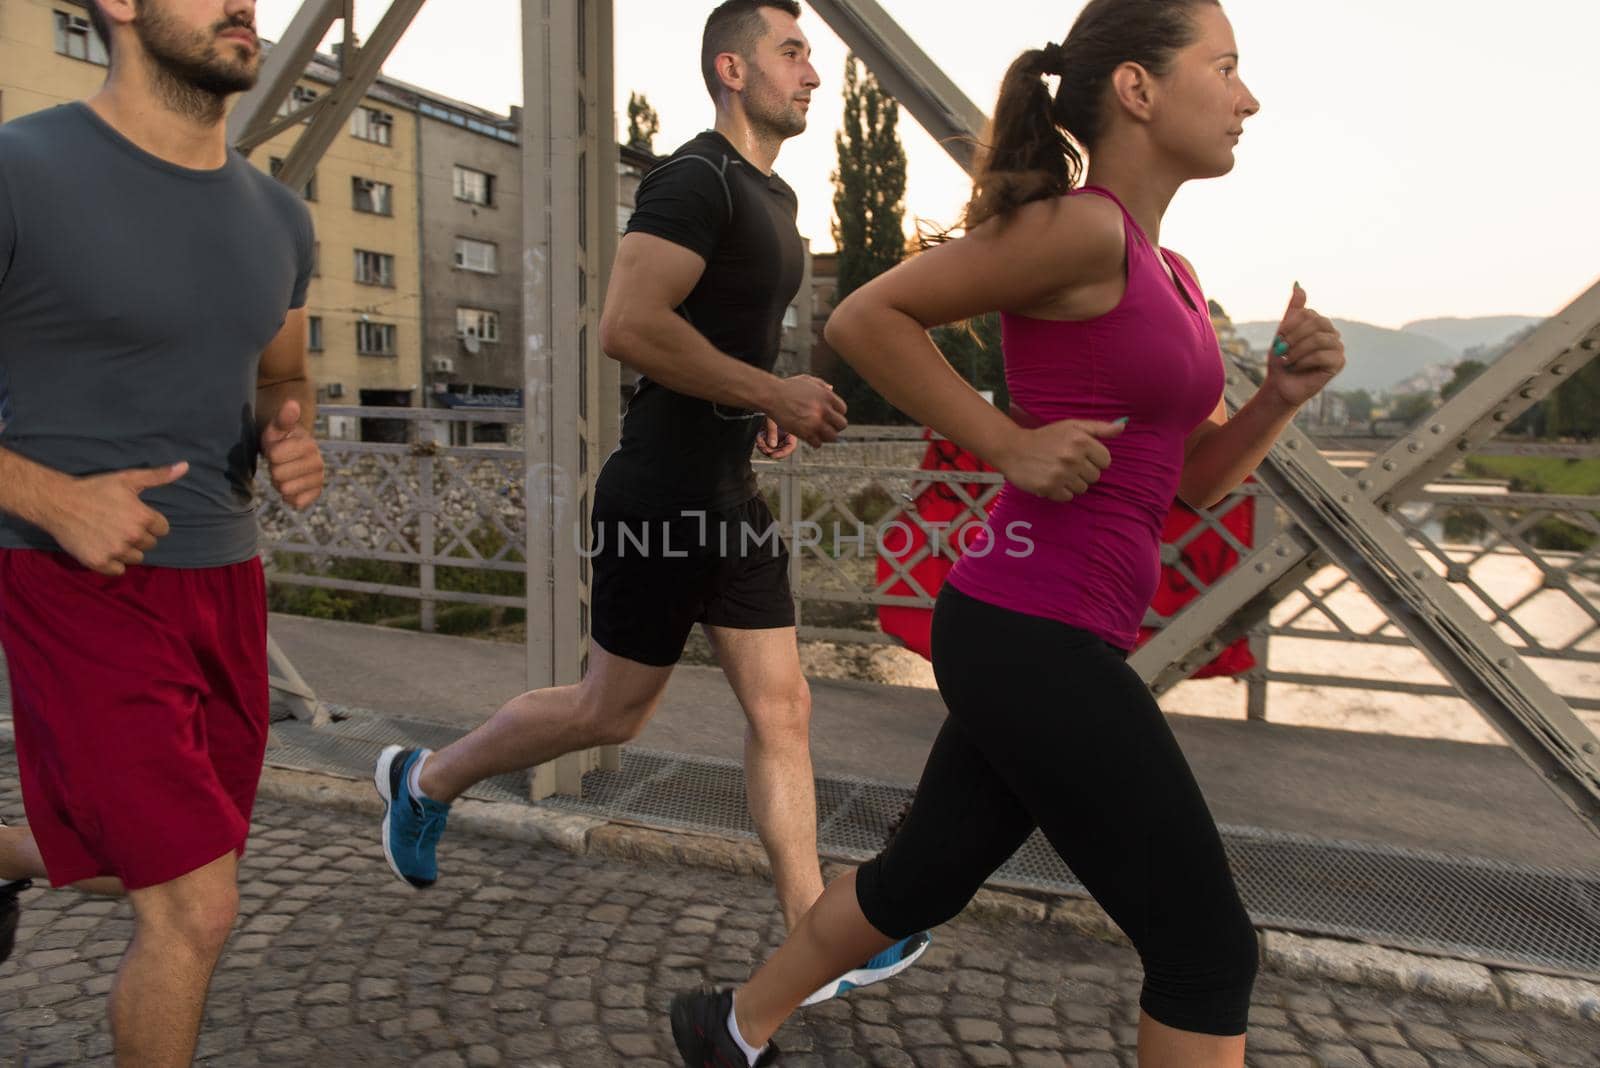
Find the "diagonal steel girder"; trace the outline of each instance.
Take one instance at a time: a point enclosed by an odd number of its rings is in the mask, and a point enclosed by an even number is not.
[[[1297,538],[1312,541],[1320,553],[1307,551],[1307,558],[1326,557],[1349,574],[1442,674],[1484,715],[1549,786],[1595,834],[1600,834],[1600,743],[1565,702],[1411,545],[1380,504],[1326,460],[1300,429],[1290,426],[1256,473],[1298,525]],[[1241,561],[1234,571],[1257,575],[1288,559],[1275,546]],[[1249,400],[1249,385],[1237,372],[1229,377],[1228,404],[1235,409]],[[1179,618],[1186,630],[1197,635],[1203,622]]]
[[[315,57],[318,47],[338,18],[342,17],[352,0],[304,0],[282,36],[265,56],[256,86],[241,96],[230,111],[226,126],[228,143],[237,146],[247,144],[272,123],[276,112]]]
[[[1378,457],[1353,481],[1335,470],[1295,427],[1284,434],[1257,473],[1299,524],[1252,553],[1137,652],[1130,662],[1158,691],[1187,675],[1220,648],[1228,633],[1242,633],[1330,558],[1337,560],[1595,833],[1600,834],[1600,744],[1565,703],[1488,624],[1482,622],[1454,589],[1430,569],[1386,516],[1393,506],[1502,430],[1600,352],[1600,288],[1599,283],[1492,366],[1416,431]],[[973,169],[972,149],[988,121],[873,0],[810,0],[813,7],[965,170]],[[1228,398],[1236,409],[1246,398],[1236,374]]]
[[[865,64],[899,104],[905,107],[964,169],[972,169],[978,136],[988,123],[983,113],[874,0],[809,0],[810,6]]]
[[[282,41],[269,53],[258,88],[241,100],[229,122],[230,141],[248,149],[267,137],[304,119],[297,113],[274,123],[273,116],[309,63],[336,17],[345,20],[346,45],[340,57],[341,75],[335,86],[317,103],[303,132],[287,155],[276,178],[294,190],[303,186],[382,70],[383,65],[426,0],[393,0],[368,41],[357,48],[351,28],[354,0],[305,0]]]
[[[1600,351],[1600,286],[1599,282],[1490,367],[1425,421],[1391,445],[1350,482],[1357,496],[1390,511],[1486,442],[1577,372]],[[1257,550],[1185,608],[1180,620],[1162,629],[1130,658],[1130,664],[1160,693],[1181,681],[1218,651],[1263,620],[1272,609],[1328,561],[1303,532],[1290,529]]]

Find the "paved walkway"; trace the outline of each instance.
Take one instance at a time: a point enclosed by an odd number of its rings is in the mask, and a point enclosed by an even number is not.
[[[1600,843],[1513,752],[1505,747],[1176,715],[1169,718],[1219,823],[1544,867],[1600,872]],[[303,676],[324,700],[388,714],[474,727],[524,686],[526,652],[519,646],[274,614],[272,632]],[[945,713],[936,691],[854,682],[813,680],[812,751],[817,773],[907,784],[916,782]],[[636,744],[660,751],[740,759],[745,722],[719,669],[685,666],[675,672],[659,710]]]
[[[572,1066],[675,1066],[663,1010],[672,993],[698,983],[741,979],[781,932],[768,890],[752,879],[687,868],[637,865],[461,834],[446,838],[444,880],[429,892],[415,893],[393,881],[373,843],[376,817],[263,802],[243,872],[242,916],[210,1002],[200,1062],[217,1065]],[[924,962],[899,980],[808,1011],[779,1036],[793,1066],[1073,1065],[1077,1068],[1132,1068],[1138,970],[1133,953],[1045,926],[962,920],[940,930]],[[1249,1063],[1260,1068],[1454,1068],[1458,1066],[1600,1066],[1600,1026],[1266,976],[1258,985]],[[17,955],[0,969],[0,1062],[36,1067],[108,1063],[104,997],[131,927],[124,904],[61,892],[26,894]],[[11,752],[0,746],[0,812],[15,817],[20,807]]]

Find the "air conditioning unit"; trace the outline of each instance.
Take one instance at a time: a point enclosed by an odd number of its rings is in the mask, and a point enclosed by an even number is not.
[[[337,382],[332,382],[325,385],[325,396],[329,399],[338,399],[343,397],[344,393],[344,384]]]
[[[455,369],[454,361],[451,357],[437,356],[430,359],[430,370],[435,373],[446,374],[453,373]]]

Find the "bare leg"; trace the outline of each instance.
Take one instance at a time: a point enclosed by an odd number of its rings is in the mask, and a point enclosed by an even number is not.
[[[807,996],[829,981],[890,946],[895,941],[872,927],[860,910],[856,895],[854,870],[834,881],[774,954],[735,994],[735,1010],[740,1032],[747,1041],[758,1048],[764,1045]]]
[[[1138,1062],[1141,1068],[1243,1068],[1245,1055],[1246,1036],[1221,1037],[1182,1031],[1164,1025],[1141,1012],[1138,1042]]]
[[[706,633],[748,720],[745,751],[747,803],[772,866],[775,889],[789,930],[794,932],[801,918],[823,894],[823,883],[817,851],[817,825],[814,776],[809,747],[810,693],[801,669],[795,628],[743,630],[707,626]],[[869,954],[847,963],[839,972],[858,966]],[[817,987],[840,972],[819,979]]]
[[[135,932],[111,991],[110,1014],[117,1064],[122,1068],[181,1068],[192,1062],[211,976],[233,926],[238,908],[237,859],[232,852],[205,866],[169,883],[129,893],[135,916]]]
[[[735,994],[735,1013],[744,1040],[759,1048],[767,1043],[808,994],[832,978],[891,945],[894,940],[873,928],[859,909],[853,871],[834,881],[774,955]],[[1246,1036],[1223,1037],[1179,1031],[1141,1014],[1138,1047],[1140,1068],[1243,1068]]]
[[[0,825],[0,882],[25,879],[44,880],[47,874],[43,859],[32,833],[25,825]],[[88,893],[120,897],[125,892],[120,880],[113,877],[99,877],[72,884],[73,888]]]
[[[606,652],[596,644],[591,646],[589,670],[580,684],[527,692],[513,699],[472,732],[429,757],[418,779],[424,794],[436,801],[451,802],[477,782],[498,774],[531,768],[567,753],[597,745],[621,744],[635,737],[654,712],[673,669],[641,664]]]

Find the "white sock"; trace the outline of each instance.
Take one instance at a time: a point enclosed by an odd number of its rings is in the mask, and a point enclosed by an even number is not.
[[[765,1045],[759,1049],[753,1047],[745,1040],[740,1032],[730,998],[730,1012],[727,1022],[729,1033],[741,1050],[746,1056],[750,1065],[754,1066],[765,1048]]]
[[[408,787],[413,796],[419,799],[427,799],[427,795],[422,790],[420,784],[420,773],[426,761],[431,756],[432,750],[423,750],[421,754],[412,765],[408,775]]]

